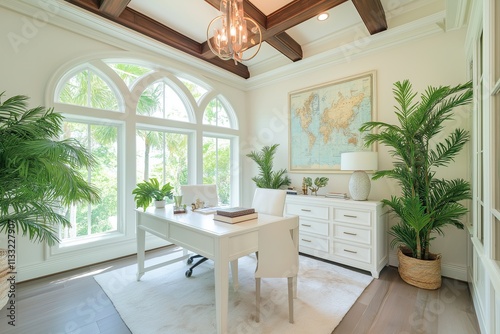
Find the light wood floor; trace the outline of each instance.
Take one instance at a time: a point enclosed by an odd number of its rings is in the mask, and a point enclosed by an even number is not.
[[[386,267],[382,272],[380,278],[373,281],[360,297],[332,334],[369,333],[377,334],[404,333],[469,334],[480,333],[469,291],[466,283],[444,278],[442,289],[435,291],[428,291],[415,288],[401,281],[395,267]],[[90,334],[98,333],[117,334],[126,334],[130,333],[106,295],[95,281],[93,275],[135,263],[137,257],[131,256],[17,284],[16,290],[16,302],[15,327],[9,326],[6,307],[0,311],[0,333],[31,334],[43,334],[75,333]],[[169,247],[148,252],[146,257],[150,258],[168,253],[173,249]]]

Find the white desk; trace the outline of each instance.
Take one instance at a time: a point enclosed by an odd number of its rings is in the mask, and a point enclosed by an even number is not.
[[[202,214],[189,211],[184,214],[173,214],[172,205],[162,209],[149,208],[145,213],[140,208],[136,212],[137,242],[138,265],[137,280],[141,278],[146,272],[187,258],[187,253],[174,260],[146,268],[144,267],[145,251],[145,232],[148,232],[193,252],[214,260],[215,290],[217,333],[227,333],[229,269],[229,263],[232,264],[233,283],[237,288],[237,258],[253,253],[258,250],[258,230],[262,225],[279,222],[289,224],[294,240],[298,240],[298,216],[286,218],[259,214],[259,218],[245,222],[234,224],[213,221],[213,214]]]

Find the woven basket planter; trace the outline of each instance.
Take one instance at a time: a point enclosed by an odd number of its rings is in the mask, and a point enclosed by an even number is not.
[[[402,279],[407,283],[422,289],[434,290],[441,287],[441,255],[430,254],[430,260],[424,260],[416,259],[410,256],[405,255],[405,253],[410,254],[412,253],[404,249],[398,248],[398,256],[399,264],[398,271]]]

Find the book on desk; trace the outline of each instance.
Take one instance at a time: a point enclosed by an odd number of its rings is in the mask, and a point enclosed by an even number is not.
[[[214,220],[220,221],[228,223],[237,223],[257,218],[258,214],[253,208],[234,207],[226,209],[217,210],[214,216]]]

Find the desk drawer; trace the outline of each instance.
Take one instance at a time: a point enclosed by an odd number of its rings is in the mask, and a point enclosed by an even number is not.
[[[367,263],[371,263],[371,250],[367,248],[360,247],[342,243],[338,242],[334,242],[334,254],[342,257],[351,259]]]
[[[286,213],[292,215],[297,215],[301,217],[305,217],[312,218],[327,220],[329,219],[329,208],[324,206],[320,206],[304,205],[291,203],[286,205]]]
[[[334,225],[334,238],[341,239],[347,241],[352,241],[362,243],[367,245],[371,245],[371,231],[359,228],[355,228],[339,225]]]
[[[317,237],[302,233],[300,233],[299,236],[299,246],[304,247],[310,248],[315,250],[320,251],[327,253],[329,253],[329,243],[328,239],[320,238],[322,237]]]
[[[329,223],[314,221],[308,220],[303,218],[299,218],[299,231],[302,232],[318,234],[327,237],[329,236]]]
[[[369,212],[342,209],[335,209],[334,216],[334,220],[341,222],[351,223],[366,226],[371,226],[371,221]]]

